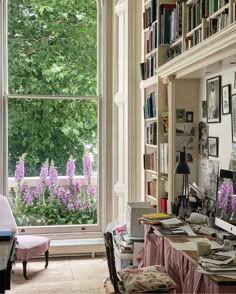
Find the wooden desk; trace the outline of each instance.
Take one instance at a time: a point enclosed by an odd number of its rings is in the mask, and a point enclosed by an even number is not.
[[[179,251],[171,246],[170,241],[177,241],[181,242],[186,241],[186,237],[174,236],[176,237],[161,237],[154,234],[152,229],[149,225],[145,225],[144,261],[144,266],[159,264],[164,266],[167,272],[171,277],[176,282],[178,286],[176,290],[177,293],[236,293],[236,280],[229,279],[217,276],[210,276],[197,271],[197,262],[198,258],[196,252],[192,251]]]
[[[9,290],[10,289],[11,275],[12,263],[14,259],[16,240],[14,237],[12,240],[8,241],[0,241],[0,294],[5,293],[5,290]]]

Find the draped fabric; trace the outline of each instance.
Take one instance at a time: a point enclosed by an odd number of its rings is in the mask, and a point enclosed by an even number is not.
[[[176,282],[177,286],[175,293],[197,293],[201,294],[206,293],[236,293],[236,285],[221,285],[214,282],[208,275],[198,272],[197,271],[197,265],[195,261],[188,255],[185,252],[177,250],[171,246],[167,238],[159,236],[153,233],[150,226],[145,225],[145,238],[143,260],[143,266],[156,265],[154,264],[161,265],[165,267],[166,271],[175,282]]]

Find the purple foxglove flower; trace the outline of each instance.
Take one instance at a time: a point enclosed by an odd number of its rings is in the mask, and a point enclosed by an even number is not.
[[[44,192],[44,183],[40,182],[35,188],[35,196],[38,198],[42,196],[43,196]]]
[[[48,179],[49,173],[49,166],[47,162],[46,163],[45,162],[41,168],[40,175],[40,177],[42,182],[46,184]]]
[[[236,214],[236,196],[232,196],[232,208],[233,212],[235,212]]]
[[[79,193],[80,193],[82,186],[82,184],[80,180],[79,180],[75,182],[74,185],[73,189],[74,191],[74,195],[75,195]]]
[[[71,159],[70,158],[67,162],[67,176],[69,179],[69,180],[73,182],[73,180],[75,173],[75,160]]]
[[[75,201],[75,205],[74,205],[76,209],[80,209],[82,207],[82,203],[80,199],[78,199]]]
[[[74,211],[75,209],[73,203],[69,203],[68,202],[67,207],[69,211]]]
[[[20,181],[24,179],[24,160],[20,159],[16,164],[15,174],[15,178],[16,182],[19,182],[17,183],[22,182]]]
[[[58,185],[58,175],[57,170],[53,163],[52,164],[49,169],[49,185],[50,189]]]
[[[33,200],[33,194],[31,190],[29,189],[23,194],[23,198],[26,205],[29,206],[32,204]]]
[[[59,200],[62,204],[67,205],[67,204],[69,201],[69,195],[68,191],[66,191],[64,187],[60,187],[57,193],[57,196]]]
[[[233,186],[232,181],[226,181],[228,180],[224,181],[225,182],[221,183],[220,190],[222,194],[233,194]]]
[[[86,190],[86,191],[87,196],[91,197],[89,196],[95,196],[96,194],[96,186],[88,186]]]
[[[83,164],[84,174],[85,176],[88,180],[89,182],[92,175],[92,164],[90,155],[85,155],[83,159]]]

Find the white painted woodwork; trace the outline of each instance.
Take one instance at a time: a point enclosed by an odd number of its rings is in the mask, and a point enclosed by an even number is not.
[[[128,123],[127,116],[128,110],[127,91],[126,82],[127,78],[126,63],[126,57],[127,53],[126,46],[126,36],[127,32],[126,27],[126,8],[125,1],[119,1],[115,4],[114,11],[114,27],[113,34],[115,58],[113,61],[114,83],[113,110],[114,117],[113,118],[113,168],[113,184],[114,206],[113,218],[117,219],[120,224],[124,223],[124,216],[125,202],[127,202],[127,188],[128,180],[127,175],[128,163],[126,159],[127,157],[127,146],[128,140],[127,135]]]

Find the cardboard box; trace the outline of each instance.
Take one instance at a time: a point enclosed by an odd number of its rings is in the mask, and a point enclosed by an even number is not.
[[[156,213],[156,208],[151,208],[151,203],[149,202],[133,202],[131,203],[127,203],[126,219],[127,227],[127,231],[130,237],[137,238],[143,238],[144,236],[144,226],[139,224],[138,220],[143,214],[152,213]]]

